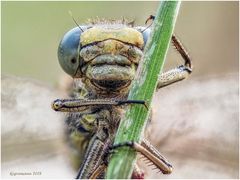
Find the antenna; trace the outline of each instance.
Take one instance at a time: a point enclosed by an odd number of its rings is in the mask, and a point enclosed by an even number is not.
[[[68,11],[70,16],[72,17],[72,19],[74,22],[83,33],[84,31],[83,30],[77,22],[73,16],[71,11],[70,10]]]

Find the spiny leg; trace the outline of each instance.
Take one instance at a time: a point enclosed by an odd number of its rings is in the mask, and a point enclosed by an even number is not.
[[[172,166],[164,156],[162,155],[161,154],[150,142],[145,139],[143,139],[141,143],[141,146],[145,148],[150,155],[152,159],[151,161],[157,161],[155,162],[159,165],[156,167],[161,166],[161,168],[160,168],[164,175],[165,174],[170,174],[172,171]]]
[[[160,171],[164,174],[170,174],[172,171],[172,165],[158,152],[148,141],[144,140],[140,144],[136,142],[126,142],[117,144],[112,146],[112,149],[115,149],[121,147],[127,146],[132,148],[143,155],[145,157],[153,163],[156,167],[160,169]]]
[[[89,179],[98,179],[103,173],[104,175],[105,170],[107,166],[104,164],[100,165],[99,168],[98,166],[96,170],[94,170],[94,171],[90,177]]]
[[[158,89],[169,85],[182,80],[186,79],[192,71],[192,61],[188,53],[183,46],[179,39],[173,34],[171,39],[173,44],[173,45],[180,54],[185,62],[184,65],[182,65],[176,68],[163,73],[159,76],[158,81],[157,87]],[[150,15],[148,19],[146,20],[145,24],[149,23],[148,22],[148,21],[152,21],[156,18],[154,17],[156,16]],[[153,24],[151,23],[147,28],[151,26]]]
[[[57,99],[52,103],[52,107],[55,111],[68,112],[81,112],[89,108],[90,107],[102,105],[106,105],[119,106],[127,104],[141,104],[145,106],[148,109],[146,102],[143,100],[121,100],[103,99],[95,99],[91,100],[75,99]]]
[[[188,67],[190,72],[192,69],[192,61],[188,53],[185,49],[181,42],[176,36],[174,33],[172,36],[172,42],[177,51],[180,53],[185,62],[186,63],[184,65],[187,69]]]
[[[186,79],[192,71],[192,62],[190,57],[187,52],[184,48],[182,44],[178,38],[173,34],[172,37],[172,42],[177,51],[179,52],[185,62],[184,61],[184,65],[180,65],[180,66],[176,68],[163,73],[159,76],[157,87],[158,89],[169,85],[182,80]]]

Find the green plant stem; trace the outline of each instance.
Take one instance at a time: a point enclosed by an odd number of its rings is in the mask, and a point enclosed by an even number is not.
[[[143,59],[140,63],[136,77],[132,84],[128,99],[135,100],[145,100],[148,104],[149,108],[150,107],[153,95],[156,89],[158,77],[163,66],[166,55],[167,50],[169,46],[175,23],[179,8],[180,8],[180,1],[164,1],[161,2],[156,15],[153,26],[152,33],[149,38],[148,42],[145,49],[145,54]],[[128,141],[140,142],[144,132],[145,126],[149,116],[149,111],[144,106],[138,105],[132,105],[127,109],[125,114],[120,124],[115,140],[114,144],[118,144],[122,142],[130,142]],[[106,177],[109,179],[125,179],[130,178],[133,170],[133,166],[136,160],[136,152],[132,149],[128,147],[120,147],[117,152],[112,155],[108,168]]]

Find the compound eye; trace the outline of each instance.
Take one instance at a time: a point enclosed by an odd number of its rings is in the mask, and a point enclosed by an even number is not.
[[[82,31],[79,27],[76,27],[67,32],[64,36],[59,45],[58,50],[58,59],[61,66],[64,71],[71,76],[74,77],[74,76],[77,72],[79,66],[81,62],[80,63],[79,52],[78,53],[79,48],[80,38]],[[86,29],[86,27],[85,26],[81,26],[82,29]]]

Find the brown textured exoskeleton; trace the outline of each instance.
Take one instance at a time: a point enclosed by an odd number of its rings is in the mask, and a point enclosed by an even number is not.
[[[78,26],[65,34],[59,45],[58,54],[59,62],[64,71],[74,78],[74,86],[72,96],[73,99],[55,100],[52,106],[54,110],[58,111],[69,112],[66,119],[67,133],[67,140],[72,150],[72,158],[75,168],[79,169],[77,177],[81,179],[99,178],[103,178],[106,170],[111,150],[120,146],[130,146],[143,155],[148,159],[165,174],[171,173],[172,167],[168,161],[145,139],[140,144],[133,142],[128,142],[113,147],[114,138],[123,112],[126,105],[145,105],[145,102],[141,100],[127,100],[127,97],[131,83],[136,73],[138,65],[144,54],[144,48],[150,33],[150,28],[142,27],[135,27],[130,23],[123,21],[108,22],[103,20],[98,22],[93,22],[87,25]],[[157,88],[161,88],[184,79],[191,73],[192,67],[190,58],[177,38],[174,34],[171,41],[185,61],[184,65],[163,73],[159,77]],[[136,165],[132,177],[135,178],[143,178],[143,175]]]

